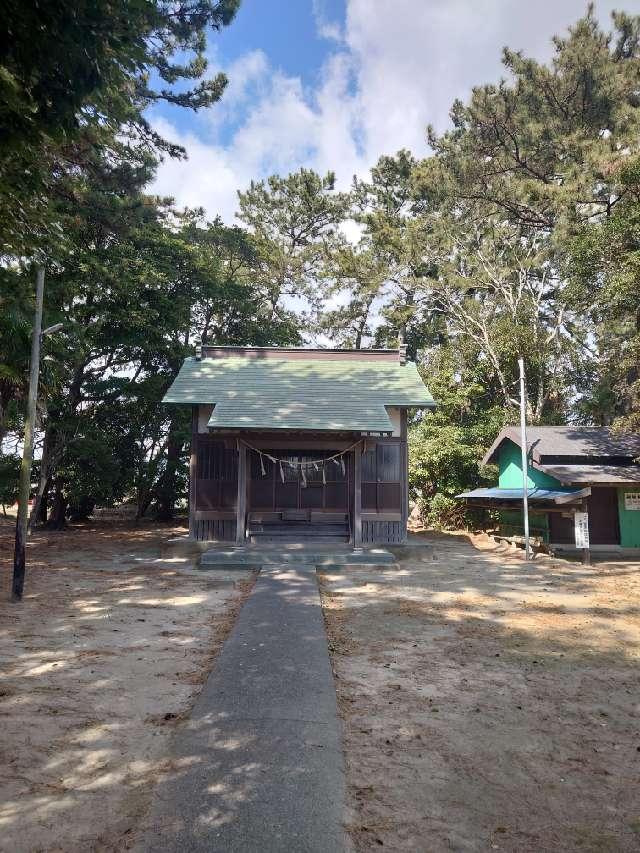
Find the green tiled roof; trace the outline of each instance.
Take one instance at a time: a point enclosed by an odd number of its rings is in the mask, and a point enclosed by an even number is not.
[[[336,360],[255,358],[231,356],[216,358],[187,358],[163,402],[185,404],[215,404],[208,426],[214,428],[337,430],[365,432],[392,432],[392,425],[384,406],[415,407],[433,407],[434,401],[419,376],[415,365],[388,361],[360,361],[353,359]]]

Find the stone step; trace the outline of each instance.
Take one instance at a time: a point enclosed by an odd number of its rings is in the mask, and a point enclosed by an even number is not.
[[[312,547],[315,545],[341,545],[349,543],[349,535],[345,535],[327,534],[326,536],[300,537],[301,542],[308,547]],[[250,534],[249,539],[250,543],[257,546],[270,546],[274,547],[280,544],[281,539],[278,535],[266,534]]]
[[[289,537],[308,534],[343,533],[348,531],[348,524],[339,522],[321,523],[297,522],[296,521],[283,523],[251,523],[248,527],[250,533],[272,533]]]

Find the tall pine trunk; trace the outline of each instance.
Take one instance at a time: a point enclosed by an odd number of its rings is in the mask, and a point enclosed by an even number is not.
[[[175,505],[178,497],[177,492],[177,475],[182,449],[182,439],[179,428],[179,420],[175,416],[171,418],[166,450],[166,467],[157,487],[157,503],[156,518],[161,521],[171,521],[175,515]]]
[[[45,524],[47,520],[47,499],[50,482],[50,474],[49,470],[51,466],[52,458],[50,451],[52,436],[51,430],[47,427],[44,437],[42,451],[42,456],[40,462],[40,474],[38,487],[29,521],[29,529],[41,524]]]
[[[46,526],[51,529],[60,530],[64,528],[66,521],[67,501],[62,491],[61,484],[57,482],[52,504],[51,511]]]

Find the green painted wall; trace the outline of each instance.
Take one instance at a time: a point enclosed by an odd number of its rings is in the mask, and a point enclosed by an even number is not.
[[[501,446],[499,456],[499,488],[522,488],[522,473],[521,448],[509,440],[505,440]],[[559,489],[563,488],[559,481],[543,472],[537,470],[528,465],[528,488]]]
[[[620,543],[622,547],[640,548],[640,511],[636,510],[625,510],[624,496],[625,492],[636,492],[640,491],[640,487],[632,488],[618,488],[618,507],[620,530]]]
[[[501,447],[499,455],[499,488],[522,488],[521,449],[514,443],[507,439]],[[640,511],[624,509],[624,492],[639,492],[640,487],[618,488],[618,510],[620,530],[620,543],[622,547],[640,548]],[[528,471],[528,488],[550,488],[560,489],[564,488],[558,480],[529,466]],[[522,528],[522,513],[501,511],[500,516],[501,528]],[[548,539],[548,517],[536,513],[537,534]],[[533,511],[530,518],[532,528],[534,527]]]
[[[506,536],[513,535],[524,535],[523,513],[521,509],[519,510],[500,510],[499,515],[499,523],[501,533]],[[529,512],[530,531],[532,535],[541,537],[545,543],[549,543],[549,525],[548,514],[534,511]]]

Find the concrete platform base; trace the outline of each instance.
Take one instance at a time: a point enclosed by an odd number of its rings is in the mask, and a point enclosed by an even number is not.
[[[270,545],[255,546],[251,545],[234,548],[214,546],[202,554],[199,564],[200,570],[220,569],[259,570],[273,566],[291,565],[328,570],[335,569],[344,569],[350,566],[391,566],[395,564],[395,557],[384,548],[375,548],[356,550],[346,545],[304,545],[297,543],[283,543],[276,546]]]

